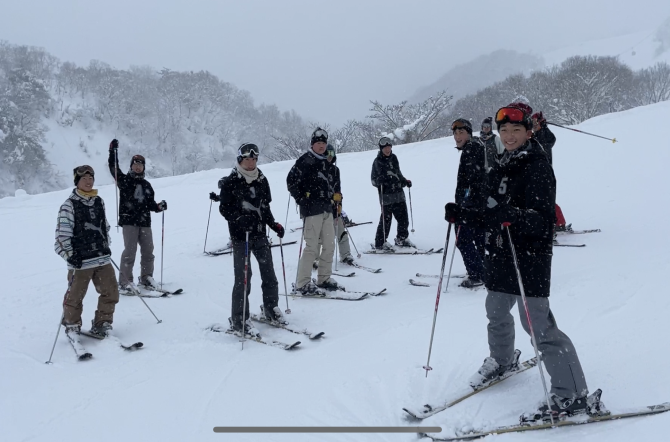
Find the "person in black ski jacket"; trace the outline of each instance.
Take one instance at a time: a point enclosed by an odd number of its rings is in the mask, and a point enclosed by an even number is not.
[[[396,217],[397,225],[397,234],[395,240],[395,245],[401,247],[416,247],[408,238],[409,234],[409,219],[403,187],[412,187],[412,182],[404,177],[400,169],[397,157],[392,152],[392,141],[387,137],[383,137],[378,141],[379,152],[372,165],[371,178],[372,185],[377,188],[379,198],[382,211],[375,238],[375,249],[390,251],[394,249],[387,241],[391,228],[392,217]]]
[[[151,212],[161,212],[168,209],[166,201],[156,202],[154,191],[151,185],[145,178],[145,158],[141,155],[132,156],[129,173],[125,174],[121,171],[118,164],[118,140],[114,139],[110,144],[108,163],[110,172],[117,182],[120,196],[119,211],[119,225],[123,228],[124,248],[120,262],[119,281],[120,294],[133,295],[139,292],[133,281],[133,269],[139,243],[141,258],[141,273],[139,279],[140,284],[154,290],[158,285],[153,277],[154,267],[154,247],[151,226]]]
[[[482,121],[481,126],[480,136],[479,138],[484,144],[487,148],[494,149],[496,148],[496,143],[495,139],[497,138],[496,134],[492,132],[492,117],[487,117]]]
[[[452,130],[457,148],[461,153],[455,196],[456,204],[462,207],[480,207],[483,203],[483,195],[485,182],[486,148],[478,139],[472,137],[472,126],[468,120],[460,118],[452,122]],[[482,287],[485,276],[484,272],[484,243],[485,235],[483,229],[471,226],[460,224],[456,226],[457,240],[456,245],[460,250],[467,272],[468,277],[459,285],[466,288]]]
[[[514,103],[499,110],[496,114],[496,121],[502,142],[506,150],[499,164],[488,172],[484,207],[464,208],[450,202],[445,208],[445,220],[486,227],[487,267],[486,286],[488,293],[485,304],[488,320],[488,339],[490,355],[469,382],[475,388],[516,368],[518,363],[518,354],[514,349],[514,320],[510,311],[517,303],[523,328],[530,334],[528,316],[532,322],[535,338],[545,366],[551,378],[551,412],[572,414],[585,411],[588,390],[584,374],[574,346],[569,337],[558,328],[549,304],[556,181],[551,166],[537,141],[532,138],[530,113],[522,103]],[[548,405],[531,414],[531,420],[548,418]],[[520,298],[522,284],[527,302],[527,312]],[[514,255],[518,263],[519,278]]]
[[[220,213],[228,222],[230,236],[232,240],[235,281],[233,285],[231,315],[229,322],[232,330],[241,333],[243,328],[245,334],[257,335],[258,333],[249,320],[250,313],[248,298],[251,288],[251,265],[247,267],[245,276],[245,256],[247,231],[249,235],[248,251],[256,257],[261,275],[263,303],[261,307],[262,312],[268,320],[287,324],[278,305],[278,283],[274,269],[270,245],[266,236],[266,226],[270,227],[282,239],[284,235],[284,228],[275,219],[270,209],[272,198],[268,180],[257,167],[259,149],[256,144],[246,143],[238,148],[237,166],[233,168],[230,174],[219,181],[220,195]],[[247,282],[246,293],[244,293],[245,277]]]
[[[310,141],[310,149],[297,160],[289,172],[286,179],[288,191],[300,207],[300,214],[303,219],[305,247],[299,262],[295,290],[303,295],[312,296],[316,294],[324,294],[326,290],[337,290],[339,286],[336,280],[331,277],[334,252],[333,200],[334,194],[332,174],[334,170],[328,162],[326,154],[328,135],[326,131],[318,127],[312,134]],[[317,279],[315,284],[311,278],[314,261],[319,258]]]

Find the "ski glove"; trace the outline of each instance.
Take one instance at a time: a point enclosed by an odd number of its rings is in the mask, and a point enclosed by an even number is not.
[[[496,205],[495,207],[485,209],[484,215],[486,220],[490,223],[499,226],[505,224],[513,224],[517,222],[519,218],[519,209],[513,207],[506,203]]]
[[[82,265],[82,260],[80,256],[76,253],[74,253],[69,257],[67,258],[67,262],[73,267],[76,269],[80,269]]]
[[[454,203],[449,203],[445,205],[445,220],[453,224],[457,222],[458,218],[460,215],[460,207],[458,204]]]
[[[215,202],[220,202],[220,197],[214,192],[210,192],[209,197],[209,199]]]
[[[404,180],[406,181],[405,183],[408,188],[411,188],[412,187],[412,183],[411,180]]]
[[[280,224],[275,222],[269,225],[270,228],[278,234],[276,235],[280,238],[283,238],[285,233],[285,231],[284,227]]]
[[[113,139],[110,143],[109,150],[112,151],[117,150],[118,148],[118,144],[119,144],[117,139]]]
[[[531,118],[537,120],[538,125],[540,125],[540,127],[546,127],[546,118],[543,117],[543,113],[542,112],[538,112],[538,113],[533,114]]]
[[[157,205],[160,211],[164,211],[167,210],[167,205],[166,201],[162,200],[164,201],[159,202]]]
[[[338,202],[342,201],[342,194],[338,192],[339,193],[334,193],[333,198],[334,201]]]

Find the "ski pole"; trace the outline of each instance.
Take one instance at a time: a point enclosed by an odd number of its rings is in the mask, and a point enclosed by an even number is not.
[[[518,281],[521,297],[523,302],[532,342],[534,349],[538,367],[540,371],[543,387],[552,425],[555,423],[551,411],[551,405],[544,374],[540,357],[530,315],[527,301],[515,249],[509,227],[510,223],[506,221],[503,225],[507,231],[509,241]]]
[[[165,213],[166,212],[162,211],[162,228],[161,249],[161,280],[160,285],[162,291],[163,288],[163,282],[164,254],[164,233],[165,217]]]
[[[349,231],[345,223],[343,221],[343,225],[346,233],[351,241],[352,245],[353,244],[357,254],[357,258],[360,259],[361,257],[361,255],[357,249],[355,242],[351,236]]]
[[[287,226],[288,216],[290,206],[290,202],[291,196],[289,192],[289,195],[287,203],[287,207],[285,221],[284,226]]]
[[[337,226],[337,217],[334,221],[334,237],[335,257],[335,271],[338,271],[338,261],[339,241],[339,236],[337,232],[338,232],[339,228],[335,226]]]
[[[452,223],[449,223],[446,238],[442,261],[442,263],[439,281],[437,287],[437,294],[434,315],[431,333],[428,356],[427,363],[423,367],[426,371],[426,376],[427,378],[428,371],[433,369],[429,364],[432,351],[432,347],[439,303],[443,277],[445,269],[447,253],[448,253],[448,248],[452,226]]]
[[[116,206],[117,224],[116,226],[117,230],[117,234],[119,230],[119,206],[118,185],[118,149],[116,148],[114,149],[115,157],[115,179],[116,201]]]
[[[210,200],[210,207],[209,211],[207,227],[206,232],[205,243],[203,249],[203,253],[206,253],[206,244],[208,235],[208,231],[210,222],[212,205],[213,204],[213,200]]]
[[[44,363],[48,365],[52,364],[52,358],[55,348],[56,343],[59,336],[60,331],[64,318],[64,304],[62,313],[57,332],[48,361]],[[72,275],[68,283],[68,286],[64,298],[63,304],[65,303],[70,292],[73,281],[75,275],[76,269],[73,269]]]
[[[387,239],[387,235],[385,225],[385,214],[383,200],[383,184],[379,187],[381,187],[381,191],[380,198],[382,217],[383,235],[383,243],[385,243]]]
[[[162,323],[162,320],[159,319],[148,305],[141,295],[138,293],[137,295],[141,300],[154,317],[157,321],[157,323]],[[110,258],[112,263],[119,273],[120,273],[120,269],[113,259]]]
[[[617,142],[616,138],[609,138],[602,136],[583,131],[558,124],[550,122],[546,122],[547,124],[559,127],[565,129],[588,135],[604,139],[611,141],[615,144]]]
[[[411,232],[414,233],[415,231],[413,225],[413,216],[412,203],[411,192],[411,188],[408,188],[409,194],[410,208],[410,212],[412,227]]]
[[[280,249],[282,264],[283,278],[285,290],[286,306],[287,306],[285,312],[287,314],[291,314],[291,311],[289,307],[288,300],[287,282],[286,278],[285,263],[283,249],[282,237],[279,238]]]
[[[452,256],[448,274],[448,277],[445,283],[445,287],[444,290],[445,294],[448,290],[448,287],[451,276],[453,264],[455,253],[457,247],[459,235],[461,227],[461,225],[459,225],[457,230],[456,231],[455,241],[452,253]]]
[[[304,235],[306,219],[303,219],[303,226],[302,230],[300,246],[299,250],[298,269],[299,270],[301,256],[304,239]],[[299,272],[297,270],[296,275],[296,279],[294,284],[294,288],[293,293],[297,287],[298,277]]]
[[[242,344],[242,350],[244,349],[245,335],[246,315],[246,311],[248,279],[249,250],[249,231],[246,231],[245,248],[245,256],[244,279],[243,304],[243,311],[241,327],[242,328],[240,341]]]

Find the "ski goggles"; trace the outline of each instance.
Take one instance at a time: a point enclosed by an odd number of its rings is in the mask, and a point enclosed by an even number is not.
[[[326,151],[328,157],[335,157],[336,155],[336,153],[334,149],[327,149],[327,153]]]
[[[259,150],[258,146],[252,143],[244,143],[238,150],[238,156],[244,158],[259,158]]]
[[[506,123],[514,123],[527,125],[529,121],[529,117],[520,109],[513,107],[503,107],[498,110],[495,117],[496,124],[500,125]]]
[[[93,178],[94,176],[94,171],[92,167],[88,165],[83,165],[75,168],[74,171],[75,176],[83,177],[86,174],[90,174]]]
[[[145,165],[145,158],[141,155],[136,155],[132,157],[131,164],[140,164]]]
[[[313,134],[312,137],[316,139],[317,138],[323,138],[327,139],[328,138],[328,134],[325,130],[321,129],[317,129]]]
[[[393,146],[391,139],[387,137],[382,137],[379,141],[379,146],[383,148],[384,147],[389,146]]]

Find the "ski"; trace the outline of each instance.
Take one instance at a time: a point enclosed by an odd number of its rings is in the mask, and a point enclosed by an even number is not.
[[[383,270],[380,268],[376,269],[374,268],[363,266],[355,262],[351,264],[344,263],[344,264],[349,265],[356,268],[367,271],[371,273],[379,273]]]
[[[231,248],[226,249],[226,250],[216,254],[213,254],[213,252],[207,253],[207,252],[205,253],[209,256],[218,256],[228,254],[232,254],[232,248]],[[291,241],[289,242],[284,242],[283,245],[284,246],[295,244],[298,242],[296,241]],[[278,247],[281,245],[277,244],[273,244],[269,246],[272,248]]]
[[[601,229],[589,229],[585,230],[577,230],[561,231],[555,232],[560,235],[573,234],[581,234],[596,233],[601,232]]]
[[[183,293],[183,289],[179,289],[172,291],[153,287],[141,284],[137,286],[151,292],[155,292],[160,293],[160,295],[156,295],[149,293],[141,293],[140,296],[147,297],[167,297],[171,295],[178,295]]]
[[[80,330],[80,334],[84,336],[98,340],[103,340],[107,338],[111,339],[115,341],[125,350],[133,351],[138,349],[143,348],[144,344],[141,342],[136,342],[130,345],[124,344],[121,340],[116,337],[112,335],[103,336],[97,335],[85,330]]]
[[[301,343],[299,340],[291,344],[284,343],[276,340],[270,341],[266,340],[259,336],[245,335],[244,338],[248,340],[263,344],[271,347],[275,347],[280,348],[284,350],[291,350],[299,346]],[[220,324],[215,324],[208,328],[210,331],[217,332],[222,332],[239,337],[243,335],[239,332],[235,332],[229,328],[225,327]]]
[[[426,287],[430,287],[430,284],[423,282],[417,281],[413,279],[410,278],[409,281],[410,284],[414,286]]]
[[[220,249],[212,251],[205,251],[204,254],[210,256],[218,256],[222,254],[229,253],[233,249],[230,247],[225,247]]]
[[[451,407],[473,396],[478,393],[487,389],[513,376],[528,370],[536,366],[537,362],[535,357],[520,363],[518,369],[504,374],[501,376],[484,384],[476,389],[468,388],[468,391],[461,394],[452,400],[440,405],[425,404],[422,409],[418,410],[410,408],[403,408],[404,411],[414,418],[421,420],[434,415]],[[515,360],[519,360],[520,350],[515,350]]]
[[[661,404],[638,408],[618,413],[597,414],[593,415],[586,414],[564,418],[553,423],[549,422],[543,422],[519,424],[500,427],[489,430],[482,430],[475,432],[469,432],[458,436],[443,438],[430,435],[422,432],[421,436],[428,437],[435,441],[463,441],[479,439],[490,435],[494,435],[509,433],[556,429],[556,428],[580,425],[617,420],[627,418],[646,416],[662,413],[670,410],[670,402],[666,402]]]
[[[568,244],[558,243],[556,242],[552,245],[555,247],[584,247],[587,245],[585,244]]]
[[[333,293],[349,293],[347,292],[338,291],[334,292],[328,292],[325,294],[303,295],[297,292],[293,292],[289,295],[304,298],[310,298],[331,299],[336,300],[357,301],[362,300],[368,297],[369,293],[356,294],[356,295],[351,297],[339,295]]]
[[[310,340],[315,340],[321,338],[325,333],[323,332],[313,333],[305,329],[296,329],[291,327],[287,324],[283,324],[275,321],[271,321],[257,314],[251,313],[250,318],[255,321],[269,325],[278,328],[283,329],[296,334],[302,334],[308,336]]]
[[[355,272],[352,272],[348,274],[339,273],[335,272],[332,272],[332,275],[343,277],[351,277],[355,276]]]
[[[436,253],[441,253],[445,249],[441,248],[436,250],[432,248],[427,250],[417,249],[411,250],[413,251],[395,250],[395,249],[391,251],[387,250],[378,250],[374,248],[370,250],[362,253],[368,254],[391,255],[428,255]]]
[[[348,291],[343,289],[342,290],[338,289],[337,291],[340,291],[345,293],[354,294],[362,294],[372,296],[379,296],[386,293],[387,288],[385,288],[381,290],[376,292],[352,291]]]
[[[92,358],[94,356],[89,352],[87,351],[81,342],[77,333],[69,333],[66,331],[66,335],[76,355],[78,360],[81,361],[87,360]]]
[[[433,278],[439,279],[439,275],[432,275],[426,274],[416,273],[416,277]],[[467,274],[457,274],[455,275],[451,275],[451,279],[452,278],[462,279],[467,277]]]

